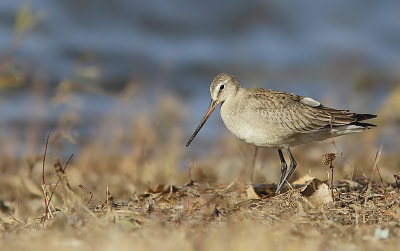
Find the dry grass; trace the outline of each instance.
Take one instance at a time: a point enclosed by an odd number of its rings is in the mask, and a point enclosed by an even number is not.
[[[146,250],[164,249],[169,250],[206,250],[226,248],[237,250],[259,248],[266,249],[278,247],[284,249],[309,250],[353,249],[357,247],[369,250],[383,249],[394,250],[400,243],[399,238],[400,203],[399,190],[389,186],[384,188],[375,184],[368,186],[364,183],[336,184],[340,188],[335,192],[337,201],[323,205],[314,205],[301,192],[301,188],[288,191],[278,196],[260,199],[249,199],[244,186],[236,184],[213,187],[192,182],[182,186],[160,186],[142,194],[134,194],[126,200],[111,200],[106,204],[95,201],[93,206],[86,207],[89,198],[79,199],[75,194],[75,203],[67,203],[58,211],[54,213],[55,217],[44,222],[42,218],[29,218],[24,221],[13,219],[3,211],[2,222],[2,247],[12,250],[29,248],[36,250],[51,248],[64,249],[77,248],[81,250],[90,249],[108,250],[116,248]],[[389,231],[389,235],[385,236],[384,231]]]
[[[319,178],[331,187],[331,170],[334,170],[333,189],[312,199],[314,192],[304,192],[304,183],[300,179],[293,188],[287,187],[283,194],[274,197],[269,188],[279,175],[279,161],[272,150],[262,150],[256,163],[255,176],[255,192],[245,185],[253,149],[228,135],[224,137],[206,153],[193,160],[184,156],[191,149],[185,149],[181,131],[184,112],[176,108],[181,106],[171,98],[165,98],[160,103],[156,117],[140,115],[127,119],[113,116],[105,119],[96,130],[103,136],[83,142],[76,140],[81,147],[69,164],[65,165],[68,158],[60,146],[69,138],[62,136],[66,128],[55,130],[50,138],[44,171],[48,200],[54,190],[46,217],[42,186],[43,143],[35,156],[27,158],[13,154],[12,150],[2,150],[0,187],[1,209],[0,220],[2,236],[0,240],[2,248],[9,250],[27,249],[38,250],[53,248],[69,250],[73,248],[81,250],[97,249],[102,250],[126,249],[151,250],[200,250],[223,249],[235,250],[252,249],[335,250],[339,249],[396,250],[400,243],[400,192],[393,175],[398,173],[399,160],[397,151],[377,154],[376,140],[379,136],[379,127],[364,134],[351,136],[338,140],[335,145],[328,142],[313,144],[293,149],[299,165],[292,180],[308,175]],[[322,156],[333,151],[337,154],[329,163]],[[155,121],[164,126],[154,126]]]

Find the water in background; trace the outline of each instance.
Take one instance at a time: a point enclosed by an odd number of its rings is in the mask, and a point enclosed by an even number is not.
[[[306,95],[326,102],[339,108],[351,108],[358,112],[376,112],[384,99],[396,83],[400,66],[400,1],[394,1],[304,1],[204,1],[190,2],[181,0],[117,1],[84,0],[78,1],[35,0],[31,2],[31,11],[39,15],[38,21],[24,36],[13,54],[7,73],[20,72],[22,78],[9,78],[20,83],[13,87],[0,87],[0,125],[5,139],[16,130],[22,132],[17,136],[24,138],[28,127],[37,124],[49,129],[56,127],[61,115],[68,110],[77,110],[82,119],[75,128],[82,138],[91,134],[92,129],[104,114],[115,113],[130,117],[144,112],[155,113],[163,96],[171,95],[184,104],[187,112],[183,127],[189,136],[209,104],[209,85],[213,77],[220,72],[235,73],[245,87],[267,87]],[[4,0],[0,2],[0,55],[6,55],[12,46],[15,33],[15,16],[26,1]],[[200,134],[210,140],[221,132],[222,123],[215,114]],[[122,90],[129,90],[130,83],[136,88],[135,95],[120,105],[116,98]],[[59,102],[53,97],[65,93],[74,93],[72,100]],[[45,133],[36,135],[41,140]]]

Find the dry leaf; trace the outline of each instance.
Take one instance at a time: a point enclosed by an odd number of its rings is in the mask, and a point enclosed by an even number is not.
[[[247,185],[245,189],[246,193],[248,199],[260,199],[260,198],[254,190],[253,186],[251,185]]]
[[[315,178],[309,182],[301,192],[302,195],[312,204],[318,206],[333,202],[330,189],[329,189],[328,185],[327,185],[321,181]]]

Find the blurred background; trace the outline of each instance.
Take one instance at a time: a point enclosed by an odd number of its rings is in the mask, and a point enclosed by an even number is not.
[[[227,156],[223,151],[233,148],[246,153],[249,149],[233,138],[225,128],[218,113],[214,114],[188,149],[183,146],[208,107],[210,97],[209,86],[216,73],[225,72],[235,74],[244,87],[261,87],[297,93],[319,100],[326,105],[362,113],[377,113],[379,126],[370,141],[372,159],[377,148],[383,146],[384,151],[397,153],[399,144],[400,98],[400,1],[337,1],[325,2],[314,0],[298,2],[286,1],[203,1],[191,2],[179,0],[117,1],[83,0],[77,1],[53,0],[1,0],[0,6],[0,149],[2,170],[10,168],[9,161],[30,158],[42,154],[47,131],[51,133],[51,155],[64,158],[73,152],[81,159],[87,156],[95,160],[116,152],[131,156],[141,165],[153,165],[164,170],[190,167],[195,159],[217,153],[216,157]],[[351,137],[353,150],[364,143],[356,137]],[[158,156],[161,164],[148,164]],[[274,164],[279,163],[275,155],[265,153],[273,158]],[[232,164],[220,164],[231,168]],[[85,155],[87,148],[92,152]],[[238,153],[231,149],[230,154]]]

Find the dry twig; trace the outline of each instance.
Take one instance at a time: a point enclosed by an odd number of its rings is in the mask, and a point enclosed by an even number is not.
[[[48,217],[49,211],[48,204],[49,206],[48,200],[47,189],[45,181],[45,174],[44,174],[46,155],[47,155],[48,143],[50,134],[48,132],[46,140],[45,147],[42,164],[42,187],[44,195],[45,212],[44,219],[45,221]],[[50,214],[51,216],[51,211]]]
[[[50,203],[54,193],[58,185],[60,180],[61,180],[61,174],[58,178],[58,179],[52,192],[49,199],[49,203]],[[62,169],[62,166],[61,169],[62,173],[64,173],[73,156],[73,154],[71,154],[69,158]]]
[[[87,206],[90,202],[92,198],[94,198],[100,203],[104,206],[107,206],[107,204],[106,204],[97,197],[90,191],[84,187],[84,186],[80,184],[79,187],[80,188],[91,195],[91,196],[87,204]]]
[[[333,183],[334,177],[334,169],[333,162],[336,158],[336,154],[334,153],[327,153],[322,156],[323,158],[323,164],[330,167],[331,173],[331,192],[332,200],[335,201],[334,192],[333,193],[334,187]]]

